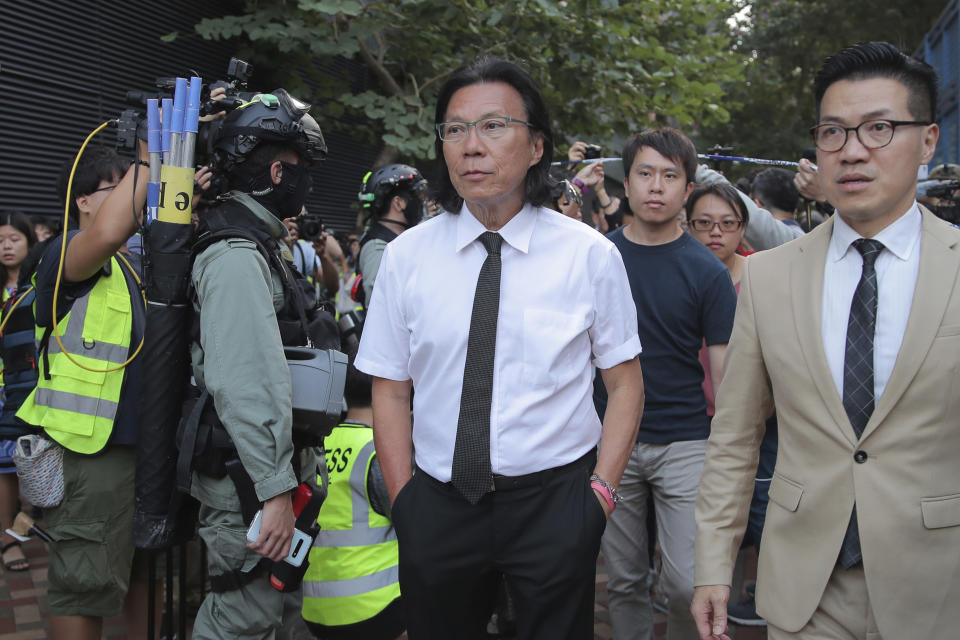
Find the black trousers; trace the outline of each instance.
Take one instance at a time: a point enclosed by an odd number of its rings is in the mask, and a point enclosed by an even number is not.
[[[588,482],[596,458],[592,453],[569,466],[516,479],[498,479],[498,489],[484,496],[475,506],[466,501],[455,488],[419,470],[395,499],[392,515],[399,542],[399,575],[410,640],[472,640],[482,637],[495,600],[499,575],[504,574],[516,607],[517,637],[523,640],[592,640],[594,623],[595,570],[601,537],[606,524],[606,516]]]

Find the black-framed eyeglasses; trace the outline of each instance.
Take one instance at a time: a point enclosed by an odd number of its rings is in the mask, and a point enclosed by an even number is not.
[[[858,139],[865,148],[874,149],[885,147],[892,141],[897,126],[922,126],[931,125],[930,121],[903,121],[883,119],[866,120],[855,127],[844,127],[838,124],[828,123],[817,125],[810,129],[816,147],[820,150],[826,152],[833,152],[841,150],[847,142],[849,132],[854,131]]]
[[[91,194],[103,191],[112,191],[117,185],[118,184],[114,184],[112,185],[111,185],[99,188],[92,191]]]
[[[689,220],[689,225],[695,230],[701,232],[711,232],[715,225],[719,227],[723,233],[731,233],[739,229],[742,225],[742,220],[735,218],[729,218],[717,221],[707,218],[697,218]]]
[[[470,127],[475,127],[479,136],[492,139],[500,138],[505,134],[510,123],[519,123],[533,128],[533,123],[513,118],[502,116],[484,118],[473,122],[452,121],[439,123],[436,127],[441,140],[445,142],[457,142],[465,139],[468,135]]]

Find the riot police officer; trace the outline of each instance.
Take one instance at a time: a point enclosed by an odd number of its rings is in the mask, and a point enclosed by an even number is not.
[[[315,325],[310,286],[301,286],[290,265],[283,219],[298,215],[311,188],[310,167],[327,155],[321,131],[306,105],[279,89],[231,112],[215,135],[213,170],[225,177],[230,191],[220,197],[203,219],[192,274],[198,330],[192,348],[193,373],[198,387],[215,411],[215,427],[222,427],[218,448],[198,455],[190,493],[201,502],[199,533],[206,544],[211,588],[197,615],[193,638],[272,638],[300,614],[299,591],[278,591],[269,583],[270,561],[280,561],[287,555],[295,526],[290,493],[303,480],[317,479],[318,467],[312,448],[298,445],[292,422],[291,379],[283,345],[306,343]],[[252,513],[261,510],[259,532],[249,544],[247,537]]]
[[[402,164],[392,164],[380,168],[366,174],[358,197],[363,211],[370,223],[368,228],[360,239],[360,252],[358,258],[358,272],[362,277],[363,299],[359,301],[369,306],[375,281],[384,250],[387,244],[405,230],[419,223],[422,218],[427,183],[418,169]]]

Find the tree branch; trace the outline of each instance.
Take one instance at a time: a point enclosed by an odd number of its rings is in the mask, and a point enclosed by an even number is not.
[[[371,53],[367,47],[362,41],[358,41],[360,57],[363,61],[379,80],[385,90],[394,96],[402,95],[403,90],[387,70],[382,63],[378,62]]]
[[[453,69],[449,69],[437,75],[426,80],[423,84],[419,86],[419,92],[421,93],[432,84],[445,78],[455,71]],[[477,54],[476,58],[480,58],[491,53],[504,45],[499,42],[483,50]]]

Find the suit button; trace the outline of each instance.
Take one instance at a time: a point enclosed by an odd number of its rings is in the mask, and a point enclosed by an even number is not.
[[[854,457],[855,462],[861,464],[865,462],[868,458],[868,454],[863,450],[859,450],[855,452]]]

